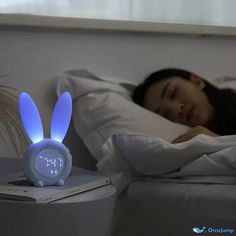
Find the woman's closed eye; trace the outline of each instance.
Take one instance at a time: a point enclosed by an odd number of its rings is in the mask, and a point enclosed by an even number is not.
[[[173,91],[170,92],[170,98],[169,96],[170,100],[172,100],[176,99],[177,95],[177,88],[175,87]]]

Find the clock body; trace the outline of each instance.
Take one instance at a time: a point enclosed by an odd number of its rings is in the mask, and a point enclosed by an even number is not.
[[[72,159],[71,155],[69,151],[65,145],[52,139],[43,139],[42,141],[30,145],[24,155],[23,162],[23,169],[24,173],[28,180],[36,186],[57,185],[64,185],[64,182],[69,175],[71,170],[72,164]]]

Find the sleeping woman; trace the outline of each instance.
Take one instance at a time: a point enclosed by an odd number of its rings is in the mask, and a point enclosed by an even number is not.
[[[189,131],[173,140],[172,143],[184,142],[194,137],[199,134],[205,134],[210,136],[229,135],[236,134],[236,92],[231,89],[219,89],[201,77],[188,71],[180,69],[168,68],[153,73],[146,78],[135,90],[132,96],[134,102],[172,121],[192,127]]]

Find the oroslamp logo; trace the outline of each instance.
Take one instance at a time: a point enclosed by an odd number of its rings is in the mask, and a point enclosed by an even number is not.
[[[205,231],[206,227],[194,227],[193,230],[194,233],[199,234],[203,233]]]
[[[227,234],[231,234],[235,232],[235,229],[231,228],[217,228],[207,227],[209,228],[205,227],[195,227],[192,229],[194,233],[198,234],[209,233],[214,233],[225,234],[223,235]]]

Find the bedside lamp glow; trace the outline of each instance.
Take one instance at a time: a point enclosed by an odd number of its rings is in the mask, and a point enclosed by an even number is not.
[[[19,101],[19,107],[21,119],[26,132],[31,140],[32,143],[25,152],[23,160],[23,168],[25,176],[36,186],[53,185],[63,185],[65,180],[69,176],[72,165],[72,159],[69,151],[62,142],[68,129],[72,112],[72,101],[71,96],[68,92],[64,92],[59,98],[54,109],[51,121],[51,138],[44,138],[43,128],[39,112],[32,98],[26,93],[24,92],[20,94]]]
[[[72,102],[70,94],[67,92],[66,92],[61,95],[61,99],[58,100],[55,106],[55,108],[52,116],[51,125],[51,138],[59,142],[62,142],[65,136],[68,129],[71,117],[72,111]],[[67,112],[64,111],[65,107],[67,108]]]
[[[41,120],[40,115],[34,102],[30,96],[26,93],[25,92],[21,93],[19,100],[19,105],[20,113],[23,124],[24,127],[30,139],[33,143],[36,143],[44,139],[43,134],[43,129]]]

